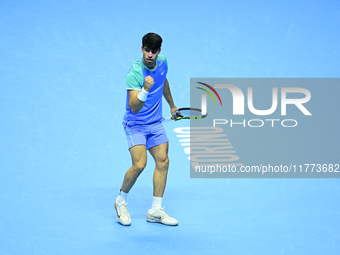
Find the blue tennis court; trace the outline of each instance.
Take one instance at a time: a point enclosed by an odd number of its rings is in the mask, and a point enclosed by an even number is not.
[[[126,228],[117,222],[113,204],[121,186],[124,175],[131,163],[122,122],[125,110],[125,76],[132,64],[141,57],[141,39],[147,32],[156,32],[163,37],[162,54],[167,57],[169,65],[168,79],[175,103],[179,108],[190,105],[190,78],[339,78],[340,58],[340,3],[336,1],[177,1],[167,2],[63,0],[14,1],[0,2],[0,79],[1,83],[0,104],[0,255],[49,254],[199,254],[272,255],[276,254],[327,255],[340,254],[340,181],[336,178],[190,178],[190,162],[175,128],[189,127],[190,122],[183,120],[164,124],[170,141],[169,148],[170,166],[163,204],[167,213],[179,221],[179,226],[172,227],[146,222],[146,214],[152,203],[152,180],[154,163],[149,154],[147,166],[128,196],[128,207],[132,220],[132,225]],[[280,155],[286,160],[292,153],[294,159],[310,153],[317,147],[328,163],[339,164],[338,101],[340,90],[330,91],[321,86],[314,89],[313,95],[324,108],[334,110],[324,114],[314,108],[315,119],[323,123],[317,131],[309,131],[310,139],[297,139]],[[228,134],[241,159],[261,157],[259,151],[264,150],[274,154],[273,150],[264,146],[290,139],[283,134],[274,141],[268,141],[266,132],[257,133],[251,142],[264,141],[262,145],[249,151],[249,145],[239,129]],[[169,107],[164,103],[163,113],[166,118],[169,114]],[[302,150],[299,144],[308,144],[308,150]],[[327,100],[327,92],[336,100]]]

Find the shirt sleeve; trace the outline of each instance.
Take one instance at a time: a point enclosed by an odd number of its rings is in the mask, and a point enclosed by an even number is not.
[[[165,61],[166,63],[167,69],[166,73],[168,73],[168,63],[166,58],[165,57]]]
[[[141,89],[143,84],[140,83],[140,80],[139,82],[136,76],[135,76],[133,72],[129,72],[126,76],[126,89],[129,90],[139,90]]]

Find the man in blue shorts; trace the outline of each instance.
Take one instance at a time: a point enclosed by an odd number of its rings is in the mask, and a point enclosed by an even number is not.
[[[145,167],[147,160],[147,149],[154,159],[156,164],[153,179],[153,198],[152,207],[147,213],[147,221],[161,223],[167,225],[177,225],[178,221],[170,217],[163,211],[162,204],[162,199],[166,183],[169,163],[168,152],[168,138],[165,132],[162,122],[162,97],[164,97],[169,105],[173,117],[177,108],[174,104],[170,90],[169,83],[166,77],[168,69],[168,64],[166,58],[160,54],[161,50],[162,38],[158,35],[154,33],[147,33],[142,40],[142,47],[143,57],[133,65],[126,76],[126,87],[127,91],[126,108],[123,124],[127,139],[132,160],[132,167],[126,172],[120,192],[114,204],[118,221],[123,225],[131,225],[131,219],[127,209],[127,205],[126,198],[128,193]]]

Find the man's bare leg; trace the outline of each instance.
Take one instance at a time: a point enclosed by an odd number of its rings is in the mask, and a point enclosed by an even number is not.
[[[147,221],[151,222],[155,222],[173,226],[178,225],[178,221],[170,217],[164,212],[162,206],[161,208],[162,199],[166,185],[168,169],[169,165],[168,150],[168,142],[151,148],[149,150],[155,161],[156,165],[154,173],[153,182],[154,187],[152,209],[149,210],[147,214]]]
[[[127,205],[126,198],[127,194],[135,183],[138,177],[144,169],[146,165],[147,159],[147,154],[145,145],[138,145],[131,148],[130,152],[132,160],[132,167],[126,172],[122,186],[120,195],[117,198],[114,204],[115,209],[117,213],[117,220],[123,225],[127,226],[131,224],[131,219],[127,209]]]
[[[146,165],[147,161],[147,153],[145,145],[136,145],[131,148],[130,151],[132,162],[132,167],[126,172],[123,183],[121,189],[123,192],[128,193],[135,183],[138,177],[144,169]]]
[[[153,179],[153,188],[154,186],[153,196],[158,197],[163,197],[164,192],[166,184],[168,169],[169,165],[168,150],[168,143],[165,143],[158,145],[149,149],[149,151],[153,157],[155,161],[155,165],[156,163]]]

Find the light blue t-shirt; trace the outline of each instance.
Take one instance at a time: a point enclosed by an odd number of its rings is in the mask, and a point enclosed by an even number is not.
[[[142,58],[135,63],[130,69],[126,77],[126,87],[127,91],[126,106],[126,110],[123,121],[123,125],[131,125],[148,124],[163,120],[162,113],[162,100],[164,84],[166,80],[166,75],[168,70],[168,66],[166,58],[162,55],[159,54],[156,61],[156,66],[154,69],[150,69],[143,64]],[[148,96],[142,109],[136,114],[132,112],[129,106],[129,90],[140,90],[144,85],[144,80],[147,76],[151,76],[154,80],[154,85],[150,90]]]

